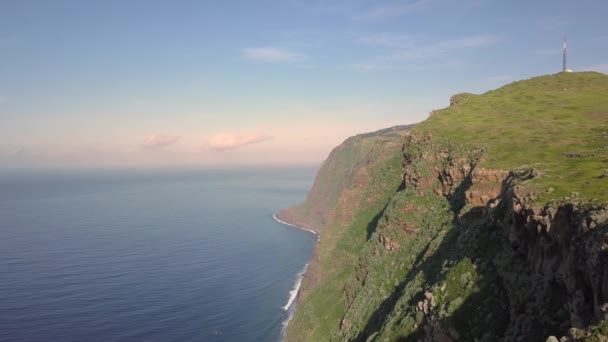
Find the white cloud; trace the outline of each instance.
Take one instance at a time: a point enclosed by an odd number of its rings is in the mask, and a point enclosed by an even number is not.
[[[354,19],[366,21],[375,21],[393,18],[401,16],[424,7],[432,1],[430,0],[416,0],[404,3],[402,2],[396,2],[386,3],[382,5],[371,8],[354,16]]]
[[[175,136],[159,134],[155,134],[148,137],[143,141],[142,146],[148,149],[160,149],[165,148],[176,143],[180,138],[179,136]]]
[[[354,40],[358,43],[373,45],[383,46],[393,48],[406,48],[411,47],[415,45],[415,40],[407,36],[403,35],[387,33],[379,33],[375,34],[364,35]]]
[[[259,143],[272,139],[273,137],[268,135],[257,133],[248,134],[228,133],[219,133],[210,137],[206,143],[203,147],[207,150],[222,151],[234,149],[244,146],[252,144]]]
[[[480,34],[461,38],[446,40],[424,45],[411,41],[408,47],[395,49],[392,53],[382,56],[367,62],[352,64],[356,69],[363,70],[386,69],[392,67],[396,64],[415,61],[423,60],[436,57],[440,57],[457,50],[462,50],[481,47],[491,45],[499,39],[495,36],[487,34]]]
[[[255,61],[266,62],[292,62],[298,60],[303,56],[300,54],[283,49],[274,47],[258,47],[256,48],[249,48],[241,50],[242,56],[247,59]]]
[[[402,51],[394,55],[388,59],[403,60],[426,58],[433,57],[447,53],[451,51],[490,45],[494,43],[497,39],[493,35],[482,34],[456,39],[447,40],[424,46],[410,48]]]

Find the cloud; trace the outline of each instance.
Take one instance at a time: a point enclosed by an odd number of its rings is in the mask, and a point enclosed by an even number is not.
[[[221,151],[229,150],[252,144],[259,143],[270,140],[274,137],[268,135],[256,133],[250,134],[224,133],[219,133],[210,137],[204,146],[204,149],[208,150]]]
[[[476,35],[455,39],[447,40],[424,46],[419,46],[403,50],[387,59],[400,60],[420,59],[434,57],[445,54],[454,50],[458,50],[486,46],[492,44],[497,40],[495,36],[484,34]]]
[[[431,0],[417,0],[404,3],[398,2],[387,3],[382,5],[371,8],[354,16],[354,20],[375,21],[393,18],[401,16],[422,8],[431,2]]]
[[[373,45],[389,47],[390,48],[406,48],[411,47],[415,45],[414,39],[404,35],[388,33],[379,33],[375,34],[364,35],[354,40],[358,43]]]
[[[259,47],[257,48],[249,48],[241,50],[242,56],[249,60],[263,62],[293,62],[299,60],[303,55],[283,49],[274,47]]]
[[[175,136],[159,134],[155,134],[148,137],[143,141],[142,146],[147,149],[162,149],[167,147],[176,143],[180,138],[179,136]]]
[[[407,47],[395,49],[392,53],[378,57],[370,61],[352,64],[352,67],[359,70],[370,70],[387,69],[395,66],[395,64],[430,59],[428,58],[440,57],[457,50],[462,50],[490,45],[494,43],[499,39],[496,36],[487,34],[481,34],[455,39],[451,39],[423,45],[411,40]]]

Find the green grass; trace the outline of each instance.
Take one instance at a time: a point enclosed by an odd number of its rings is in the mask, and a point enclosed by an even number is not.
[[[377,151],[382,149],[385,144],[400,142],[402,138],[401,134],[410,126],[396,126],[374,132],[357,135],[349,138],[337,147],[333,149],[327,159],[320,168],[306,202],[293,208],[298,218],[314,226],[322,229],[326,222],[322,217],[326,217],[333,208],[335,208],[343,190],[352,187],[356,171],[364,164],[373,163]],[[400,168],[400,160],[396,159],[395,168]]]
[[[497,340],[500,336],[510,341],[516,336],[524,336],[530,340],[539,340],[551,332],[564,331],[568,316],[562,299],[545,290],[537,278],[529,274],[527,261],[515,254],[507,237],[489,217],[481,217],[464,225],[456,224],[454,219],[472,211],[472,207],[463,207],[436,191],[441,185],[436,172],[465,160],[477,160],[481,151],[485,151],[478,167],[508,170],[533,167],[540,176],[518,184],[537,193],[540,202],[568,196],[573,192],[598,202],[608,202],[608,178],[599,177],[608,167],[608,76],[596,73],[571,73],[545,76],[517,82],[481,95],[458,94],[458,104],[435,112],[429,119],[413,128],[418,141],[399,148],[404,136],[391,129],[353,137],[334,150],[321,170],[305,207],[313,205],[314,196],[318,196],[332,219],[323,233],[313,263],[316,282],[304,291],[303,300],[289,326],[287,340],[329,341],[334,340],[376,341],[417,340],[424,337],[433,317],[441,326],[455,328],[462,340]],[[408,156],[408,171],[420,181],[396,192],[402,180],[404,151]],[[438,304],[425,314],[417,307],[429,290]],[[518,319],[525,323],[529,317],[537,319],[528,331],[518,331]],[[522,314],[511,320],[511,305],[522,309]],[[400,247],[387,249],[384,244],[387,238]],[[594,333],[605,333],[605,324],[595,328]],[[430,134],[433,140],[424,140]]]
[[[458,104],[436,112],[425,121],[419,124],[414,130],[422,135],[430,133],[434,137],[447,138],[463,146],[484,146],[488,149],[480,167],[510,170],[523,166],[531,166],[541,171],[542,176],[532,183],[540,188],[541,200],[567,196],[575,191],[587,198],[596,198],[601,201],[608,201],[608,192],[602,190],[608,186],[608,178],[602,179],[598,178],[608,166],[608,76],[599,73],[586,72],[582,73],[563,73],[539,77],[513,83],[481,95],[466,95]],[[576,153],[581,157],[566,157],[566,153]],[[543,190],[553,188],[554,192],[547,194]]]
[[[324,165],[327,169],[319,172],[315,185],[320,193],[339,197],[345,189],[357,192],[353,203],[338,203],[339,198],[331,199],[335,207],[332,214],[339,218],[328,223],[328,227],[323,233],[317,252],[318,263],[316,271],[323,280],[313,288],[298,308],[294,317],[289,326],[288,340],[326,341],[328,337],[338,333],[340,321],[346,310],[343,294],[345,282],[353,276],[359,253],[367,241],[368,226],[383,209],[395,193],[401,183],[402,163],[401,142],[403,138],[392,129],[350,138],[338,148],[334,150]],[[355,183],[354,177],[362,177],[361,173],[370,180],[363,187]],[[352,219],[345,221],[349,216],[352,212]]]
[[[605,341],[608,336],[608,321],[603,321],[603,322],[589,329],[588,334],[583,340],[585,342],[600,342]]]

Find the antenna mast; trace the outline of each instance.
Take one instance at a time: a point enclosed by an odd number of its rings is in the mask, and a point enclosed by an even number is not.
[[[566,72],[567,70],[567,43],[566,36],[564,36],[563,45],[563,72]]]

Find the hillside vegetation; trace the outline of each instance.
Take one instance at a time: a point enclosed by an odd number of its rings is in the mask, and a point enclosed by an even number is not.
[[[607,76],[599,73],[586,72],[582,73],[561,73],[512,83],[501,88],[481,95],[469,94],[459,103],[439,111],[416,127],[420,134],[428,133],[462,146],[485,146],[488,150],[480,166],[488,168],[498,168],[508,170],[516,167],[531,166],[544,173],[536,181],[540,186],[554,188],[556,193],[542,198],[565,196],[575,191],[590,197],[608,201],[608,192],[604,191],[605,181],[598,178],[607,166],[605,160],[608,155],[608,85]]]
[[[357,176],[366,177],[369,173],[364,167],[377,162],[384,162],[386,158],[392,157],[401,158],[397,155],[400,153],[404,132],[412,126],[404,125],[380,130],[376,132],[361,134],[349,138],[333,150],[321,167],[305,202],[300,205],[282,210],[278,215],[279,219],[319,232],[324,230],[325,224],[330,218],[331,211],[336,207],[341,196],[345,190],[356,187]],[[400,165],[395,165],[395,171],[400,170]],[[347,203],[347,205],[355,205],[355,203]],[[360,175],[363,171],[366,175]]]
[[[283,219],[321,231],[321,237],[303,283],[296,314],[289,324],[286,339],[292,341],[350,340],[355,341],[543,341],[550,339],[600,341],[608,339],[608,224],[608,193],[608,76],[596,73],[565,73],[516,82],[481,95],[463,94],[453,96],[450,107],[433,112],[427,120],[413,127],[402,127],[354,137],[334,149],[322,167],[305,204],[280,213]]]

